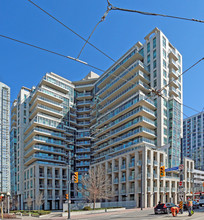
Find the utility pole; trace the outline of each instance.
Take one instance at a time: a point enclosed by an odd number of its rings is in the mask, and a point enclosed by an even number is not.
[[[181,150],[180,158],[181,156],[180,161],[180,165],[183,165],[183,140],[181,137],[180,142],[180,147],[181,145],[180,152]],[[180,194],[181,192],[180,196],[181,200],[180,202],[182,202],[181,214],[183,214],[183,208],[184,196],[184,192],[181,191]],[[182,184],[181,189],[183,189],[183,169],[180,169],[180,181]]]
[[[68,153],[68,197],[67,201],[68,205],[68,211],[67,209],[68,213],[68,218],[66,219],[70,219],[70,203],[71,199],[70,194],[70,187],[71,183],[70,178],[70,169],[71,171],[70,166],[71,166],[70,161],[70,150]]]

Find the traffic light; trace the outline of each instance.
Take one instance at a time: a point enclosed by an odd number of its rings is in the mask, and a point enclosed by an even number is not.
[[[165,175],[165,166],[161,166],[160,169],[160,177],[164,177]]]
[[[67,193],[66,195],[66,199],[68,200],[69,199],[69,195]]]
[[[74,183],[78,183],[78,172],[74,172]]]

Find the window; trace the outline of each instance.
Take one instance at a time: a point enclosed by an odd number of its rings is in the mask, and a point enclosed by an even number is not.
[[[153,59],[156,58],[156,50],[154,50],[153,53]]]
[[[24,102],[24,108],[26,108],[26,102]]]
[[[154,60],[153,65],[153,69],[156,68],[156,60]]]
[[[26,118],[24,118],[24,124],[26,124]]]
[[[157,77],[157,71],[155,69],[153,72],[153,76],[154,78]]]
[[[167,125],[167,119],[164,118],[164,125],[168,126]]]
[[[163,101],[164,105],[167,109],[167,102],[164,98]]]
[[[157,78],[156,80],[155,78],[153,87],[156,87],[157,85]]]
[[[147,67],[147,69],[150,73],[150,63]]]
[[[150,43],[148,43],[147,46],[147,53],[151,52],[150,51]]]
[[[163,91],[164,96],[168,97],[167,96],[167,90],[165,88]]]
[[[178,62],[181,63],[181,57],[178,53]]]
[[[147,58],[147,63],[151,62],[150,61],[150,55],[148,55]]]
[[[166,79],[167,75],[167,74],[165,70],[163,70],[163,74]]]
[[[166,52],[163,48],[163,55],[165,59],[166,57]]]
[[[24,116],[26,116],[26,110],[24,110]]]
[[[163,80],[163,84],[164,86],[168,83],[167,82],[164,78]]]
[[[167,144],[167,139],[168,138],[164,137],[164,144]]]
[[[178,72],[181,73],[181,68],[178,64]]]
[[[156,38],[154,38],[153,41],[153,48],[156,48]]]
[[[163,65],[166,69],[166,62],[163,58]]]
[[[163,38],[163,47],[167,48],[166,47],[166,40],[164,36]]]
[[[139,55],[140,53],[144,58],[144,49],[143,48],[139,51]]]
[[[164,134],[167,135],[167,130],[168,129],[164,128]]]

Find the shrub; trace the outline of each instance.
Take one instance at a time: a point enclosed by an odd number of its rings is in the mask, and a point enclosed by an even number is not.
[[[91,207],[90,206],[86,206],[82,209],[87,211],[91,210]]]
[[[50,214],[50,211],[41,210],[37,212],[39,213],[37,214],[41,215],[45,215]]]
[[[37,213],[32,213],[31,216],[34,217],[39,217],[39,214]]]

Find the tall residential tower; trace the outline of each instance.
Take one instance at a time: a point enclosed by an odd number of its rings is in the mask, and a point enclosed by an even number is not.
[[[193,159],[195,164],[195,168],[200,170],[204,170],[204,122],[204,112],[202,112],[185,119],[184,118],[183,125],[183,150],[184,156],[188,157]]]
[[[10,136],[9,132],[10,122],[10,87],[1,82],[0,83],[0,185],[1,193],[5,193],[9,192],[10,194]]]

